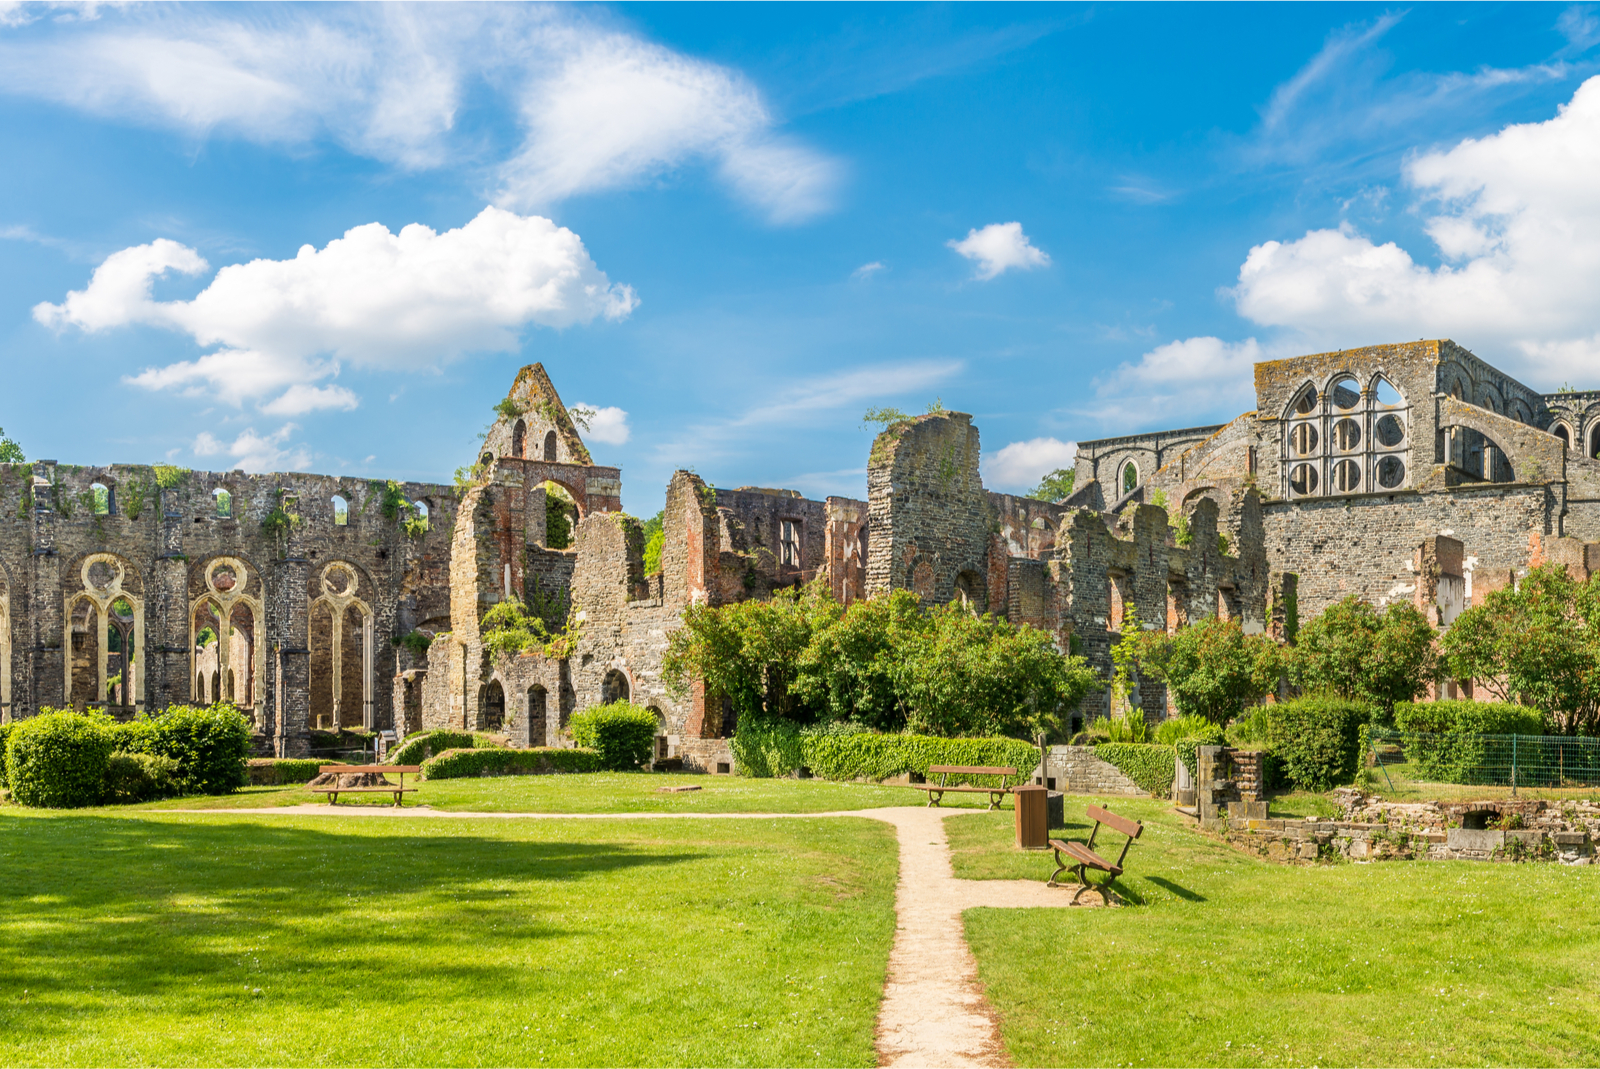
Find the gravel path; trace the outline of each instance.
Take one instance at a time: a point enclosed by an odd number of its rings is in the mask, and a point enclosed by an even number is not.
[[[881,1067],[1003,1067],[1011,1064],[1001,1041],[997,1018],[978,981],[976,964],[964,936],[962,911],[976,907],[1068,907],[1073,888],[1048,888],[1042,881],[960,880],[954,878],[943,819],[974,810],[904,807],[813,813],[635,813],[557,814],[445,811],[422,807],[406,808],[314,805],[177,812],[455,819],[794,819],[853,816],[885,821],[896,829],[899,846],[899,875],[896,898],[897,926],[877,1027],[876,1046]],[[1103,905],[1092,891],[1081,898],[1079,908]]]

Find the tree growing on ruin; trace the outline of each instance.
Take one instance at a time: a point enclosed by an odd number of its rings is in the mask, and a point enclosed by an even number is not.
[[[16,441],[5,435],[4,429],[0,427],[0,463],[24,463],[26,459],[23,449]]]
[[[1224,725],[1276,689],[1286,664],[1279,646],[1265,635],[1246,635],[1238,622],[1209,617],[1171,633],[1124,624],[1121,635],[1112,652],[1119,679],[1141,675],[1166,685],[1180,714],[1202,716],[1216,725]]]
[[[1025,496],[1029,498],[1051,502],[1063,500],[1074,492],[1075,469],[1067,468],[1059,468],[1043,476],[1039,484]]]
[[[1410,603],[1395,603],[1381,611],[1352,595],[1328,607],[1317,617],[1299,628],[1290,663],[1292,677],[1303,690],[1328,692],[1370,706],[1379,721],[1391,722],[1395,702],[1412,700],[1424,693],[1437,674],[1433,627],[1423,613]]]
[[[1490,592],[1481,603],[1461,613],[1439,640],[1443,666],[1451,677],[1473,681],[1501,700],[1541,709],[1557,731],[1570,735],[1591,735],[1600,732],[1600,580],[1577,581],[1558,563],[1535,568],[1514,586]]]
[[[644,571],[647,576],[658,574],[661,570],[661,555],[664,544],[664,509],[642,523],[642,529],[645,540],[643,554]]]

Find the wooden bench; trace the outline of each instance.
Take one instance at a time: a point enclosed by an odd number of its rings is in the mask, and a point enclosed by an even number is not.
[[[339,787],[336,779],[334,785],[308,788],[315,793],[324,793],[328,795],[328,805],[336,804],[339,794],[358,793],[387,793],[393,796],[395,807],[403,805],[403,793],[414,793],[418,788],[404,786],[404,774],[420,774],[420,766],[380,765],[329,765],[320,767],[321,774],[351,775],[372,774],[397,774],[400,778],[399,785],[360,787]]]
[[[1076,869],[1079,888],[1071,900],[1075,903],[1084,890],[1090,887],[1086,873],[1090,868],[1110,874],[1100,892],[1109,905],[1109,890],[1112,882],[1123,873],[1123,862],[1131,843],[1142,834],[1142,823],[1121,816],[1091,804],[1087,809],[1087,815],[1096,822],[1086,845],[1073,841],[1050,840],[1058,867],[1048,882],[1048,886],[1058,886],[1056,878],[1069,869]],[[1127,836],[1116,862],[1109,862],[1094,851],[1095,839],[1102,825]],[[1062,859],[1063,851],[1070,859]]]
[[[928,775],[940,774],[939,784],[927,783],[923,787],[928,793],[928,807],[939,806],[944,793],[969,793],[988,794],[990,798],[989,810],[997,809],[1004,796],[1013,789],[1005,783],[1006,779],[1017,775],[1017,769],[1010,767],[980,766],[929,766]],[[1001,783],[996,787],[947,785],[949,775],[987,775],[1000,777]]]

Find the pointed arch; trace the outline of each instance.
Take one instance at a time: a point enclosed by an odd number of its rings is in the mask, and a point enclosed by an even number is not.
[[[119,699],[132,708],[144,703],[144,673],[139,654],[144,648],[144,602],[136,568],[127,560],[113,553],[90,553],[81,560],[77,570],[81,588],[63,594],[63,649],[64,695],[69,704],[105,706],[110,693],[110,631],[118,630],[120,651],[117,661],[127,663],[117,683]]]
[[[263,705],[262,685],[266,677],[266,643],[261,640],[265,622],[262,579],[258,571],[242,558],[220,555],[198,564],[192,577],[189,613],[189,646],[191,659],[192,699],[201,702],[229,701],[261,726],[259,711]],[[199,640],[208,627],[215,636],[215,649]]]

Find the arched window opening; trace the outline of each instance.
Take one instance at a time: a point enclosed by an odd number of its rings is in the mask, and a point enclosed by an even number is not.
[[[110,515],[113,511],[113,491],[102,483],[96,482],[91,485],[90,491],[92,498],[92,510],[95,515]]]
[[[77,570],[82,589],[67,594],[62,605],[64,696],[70,705],[82,709],[91,705],[128,710],[142,701],[143,604],[137,590],[124,589],[124,582],[138,582],[135,571],[122,558],[99,552],[86,557]],[[0,596],[0,610],[6,605]]]
[[[550,745],[550,741],[547,722],[547,693],[544,687],[535,684],[527,690],[527,720],[529,745],[539,747]]]
[[[602,682],[601,693],[601,704],[610,704],[614,702],[625,702],[630,700],[631,689],[626,675],[620,669],[612,669],[605,676]]]
[[[331,500],[334,524],[338,526],[347,526],[349,519],[349,502],[342,496],[337,494],[332,496]]]
[[[109,706],[127,707],[134,704],[131,685],[133,668],[137,656],[134,634],[135,613],[131,602],[124,598],[118,598],[111,603],[107,621],[107,672],[105,700]]]
[[[1600,425],[1596,425],[1591,431],[1589,455],[1590,458],[1600,459]]]
[[[1344,378],[1335,383],[1330,391],[1333,407],[1338,410],[1345,411],[1353,410],[1360,404],[1361,398],[1360,387],[1353,378]]]
[[[406,525],[408,532],[414,535],[419,535],[428,531],[431,523],[431,513],[428,505],[425,501],[419,500],[411,503],[414,514],[412,518],[408,520]]]
[[[1139,484],[1140,476],[1138,465],[1135,461],[1129,460],[1123,466],[1120,479],[1120,483],[1123,494],[1131,493]]]
[[[666,761],[670,756],[670,743],[667,732],[666,717],[659,707],[652,704],[646,708],[655,717],[656,723],[654,742],[654,761]]]
[[[215,506],[215,513],[218,518],[231,518],[233,514],[232,494],[228,489],[219,487],[213,491]]]
[[[545,492],[546,530],[545,547],[551,549],[568,549],[572,543],[572,533],[580,518],[577,506],[570,493],[563,486],[547,480],[540,485]]]
[[[484,690],[481,715],[483,730],[498,731],[503,727],[505,720],[505,695],[500,681],[496,679],[489,682]]]
[[[1374,385],[1374,393],[1377,404],[1381,406],[1396,406],[1404,403],[1402,395],[1386,378],[1379,376]],[[1455,395],[1459,400],[1461,394],[1461,385],[1457,383]]]
[[[482,467],[486,468],[493,463],[494,457],[489,453],[485,452],[480,456],[479,463]]]
[[[1554,435],[1563,443],[1564,450],[1570,450],[1571,446],[1571,435],[1569,429],[1564,425],[1558,425],[1553,430]]]
[[[1405,479],[1405,463],[1397,456],[1385,456],[1379,461],[1377,469],[1377,481],[1380,487],[1387,489],[1394,489],[1400,487]]]
[[[331,561],[308,583],[308,594],[317,594],[310,606],[310,664],[311,682],[310,711],[313,726],[334,730],[373,727],[373,612],[360,595],[363,581],[353,566],[343,561]]]
[[[1294,404],[1294,412],[1300,415],[1309,415],[1315,410],[1317,401],[1317,393],[1314,387],[1307,386],[1298,396]]]
[[[526,439],[526,426],[524,420],[518,419],[513,428],[512,435],[511,455],[522,459],[525,455]]]
[[[551,430],[546,434],[543,445],[543,459],[547,462],[555,462],[557,459],[557,436],[555,431]]]

